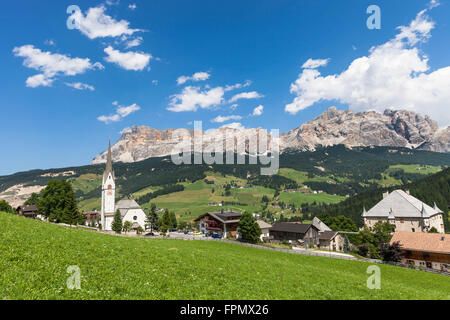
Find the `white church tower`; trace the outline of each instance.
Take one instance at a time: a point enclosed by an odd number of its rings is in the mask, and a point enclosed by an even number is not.
[[[107,158],[106,167],[105,171],[103,175],[102,186],[102,196],[101,215],[101,219],[102,229],[106,231],[111,231],[111,225],[114,217],[115,211],[115,181],[114,172],[112,166],[112,161],[111,144],[109,143]]]

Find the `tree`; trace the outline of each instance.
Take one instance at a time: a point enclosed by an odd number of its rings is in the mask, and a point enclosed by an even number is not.
[[[178,225],[175,213],[173,212],[171,212],[170,215],[171,220],[172,224],[171,223],[171,228],[176,229]]]
[[[125,233],[129,232],[130,230],[131,232],[132,227],[132,223],[129,221],[125,221],[124,225],[123,223],[123,228],[122,228]]]
[[[172,223],[169,211],[170,210],[166,209],[163,215],[162,220],[160,231],[165,234],[171,227],[172,225]]]
[[[36,207],[39,203],[39,195],[36,193],[32,193],[30,197],[28,199],[24,204],[26,206],[30,206],[35,205]]]
[[[40,199],[38,203],[38,211],[53,222],[70,224],[71,225],[80,223],[80,219],[81,215],[79,214],[74,192],[70,182],[63,180],[52,180],[47,184],[46,188],[42,190]]]
[[[141,234],[145,231],[144,230],[141,226],[137,226],[139,227],[136,229],[137,234]]]
[[[156,205],[152,203],[150,211],[147,215],[146,222],[146,228],[149,226],[152,234],[154,230],[157,229],[156,226],[159,220],[160,220],[156,212]]]
[[[432,227],[428,232],[428,233],[432,233],[436,234],[439,233],[437,229],[434,227]]]
[[[344,243],[344,248],[343,246],[344,252],[350,252],[350,243],[348,238],[345,234]]]
[[[239,231],[241,239],[242,242],[255,243],[260,242],[261,230],[259,226],[254,218],[250,213],[246,212],[245,212],[241,218],[240,222],[239,223]]]
[[[400,243],[401,242],[396,242],[392,244],[390,244],[382,243],[380,247],[380,255],[385,262],[400,262],[402,259],[402,249]]]
[[[111,226],[112,230],[116,232],[117,233],[121,233],[123,226],[122,219],[121,215],[120,210],[117,210],[114,216],[114,218]]]
[[[9,204],[9,203],[4,200],[1,200],[0,203],[0,212],[13,213],[14,210],[13,209]]]

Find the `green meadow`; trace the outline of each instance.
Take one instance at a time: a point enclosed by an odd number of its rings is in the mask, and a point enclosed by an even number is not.
[[[119,237],[63,227],[0,213],[0,299],[221,299],[450,299],[450,277],[384,265],[380,265],[381,273],[381,290],[371,290],[366,287],[369,263],[297,255],[271,251],[221,242],[199,241],[157,240]],[[81,271],[81,290],[69,290],[65,284],[70,276],[67,272],[68,266],[78,266]]]

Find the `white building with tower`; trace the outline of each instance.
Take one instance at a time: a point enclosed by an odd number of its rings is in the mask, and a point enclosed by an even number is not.
[[[427,204],[410,195],[409,191],[396,190],[391,193],[387,192],[383,194],[383,199],[367,212],[364,207],[362,216],[365,226],[372,227],[378,222],[388,222],[396,227],[395,231],[414,232],[427,232],[433,228],[439,233],[445,233],[443,211],[439,209],[435,203],[433,207],[428,206]]]
[[[115,204],[115,191],[116,189],[114,172],[112,164],[112,157],[111,146],[109,143],[105,173],[103,174],[102,185],[101,221],[102,230],[108,231],[112,231],[112,223],[114,219],[115,212],[119,210],[121,214],[123,223],[127,221],[131,222],[134,230],[140,227],[145,230],[145,223],[146,217],[145,213],[135,200],[122,200]]]

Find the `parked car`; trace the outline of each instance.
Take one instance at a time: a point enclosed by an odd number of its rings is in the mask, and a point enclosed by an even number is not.
[[[211,237],[215,239],[222,239],[222,235],[216,234],[212,234]]]

